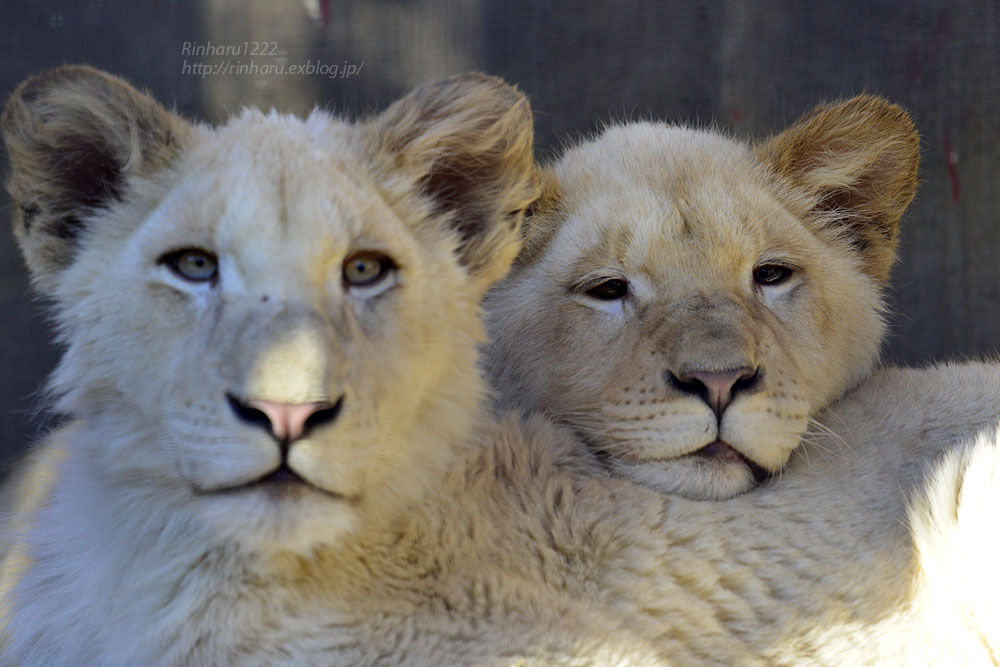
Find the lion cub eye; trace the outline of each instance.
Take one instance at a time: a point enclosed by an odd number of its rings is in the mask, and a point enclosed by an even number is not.
[[[215,279],[218,272],[218,262],[216,256],[210,252],[195,248],[187,248],[168,253],[161,257],[159,262],[166,265],[174,274],[183,279],[192,282],[207,282]]]
[[[757,285],[766,286],[775,286],[785,282],[792,276],[793,272],[791,268],[782,265],[774,264],[763,264],[754,268],[753,273],[753,280]]]
[[[351,256],[344,261],[342,271],[344,283],[350,287],[367,287],[376,285],[386,277],[395,267],[392,261],[384,255],[375,252],[365,251]]]
[[[585,294],[596,299],[609,301],[624,298],[628,293],[628,282],[623,279],[610,279],[599,284],[587,290]]]

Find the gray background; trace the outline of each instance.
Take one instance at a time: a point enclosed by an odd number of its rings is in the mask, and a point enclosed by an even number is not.
[[[886,357],[904,363],[995,353],[998,349],[1000,273],[1000,0],[783,2],[755,1],[586,3],[517,1],[415,2],[220,0],[199,3],[170,0],[56,0],[43,2],[5,2],[0,9],[0,92],[5,97],[24,77],[57,64],[83,62],[120,74],[188,116],[217,121],[248,103],[300,113],[317,104],[338,112],[361,113],[378,109],[423,81],[463,70],[481,69],[515,82],[530,95],[535,112],[539,153],[546,157],[610,119],[649,118],[718,126],[747,137],[778,130],[817,102],[866,92],[885,95],[909,109],[922,135],[921,187],[903,225],[901,258],[893,277],[893,326]],[[40,387],[56,359],[42,305],[30,295],[22,265],[6,222],[0,229],[0,461],[9,460],[49,426]],[[248,65],[306,64],[361,67],[353,76],[192,74],[193,63]],[[200,57],[183,54],[185,42],[232,45],[255,41],[276,43],[277,56]],[[0,201],[3,217],[9,218],[11,203],[4,193]]]

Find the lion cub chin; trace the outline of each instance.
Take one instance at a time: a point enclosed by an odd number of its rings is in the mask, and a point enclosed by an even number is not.
[[[526,243],[509,276],[486,297],[491,338],[487,367],[504,403],[541,411],[572,427],[615,471],[656,489],[697,499],[725,499],[746,491],[782,468],[819,411],[871,372],[884,336],[884,290],[895,255],[899,219],[915,193],[919,138],[907,113],[881,99],[863,96],[840,103],[820,106],[774,137],[752,146],[714,132],[649,123],[619,125],[566,152],[548,171],[543,195],[526,217]]]
[[[476,349],[485,339],[479,307],[484,291],[505,272],[517,251],[521,213],[537,194],[530,109],[523,95],[497,79],[478,74],[460,75],[419,89],[370,120],[353,124],[318,110],[305,119],[247,109],[218,128],[189,123],[115,77],[84,67],[61,67],[25,81],[10,98],[1,122],[12,168],[8,186],[17,206],[14,228],[37,289],[52,302],[65,353],[51,383],[61,409],[74,423],[51,438],[29,470],[11,527],[16,540],[3,565],[4,664],[137,664],[158,656],[167,664],[223,664],[246,656],[261,627],[273,632],[268,650],[279,660],[305,645],[294,620],[308,594],[302,559],[351,544],[359,532],[391,521],[435,483],[480,419],[482,387]]]

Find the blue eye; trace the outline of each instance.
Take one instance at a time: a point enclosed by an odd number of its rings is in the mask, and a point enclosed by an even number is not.
[[[167,265],[176,276],[191,282],[205,282],[213,280],[217,277],[218,269],[218,262],[216,256],[212,253],[204,250],[193,248],[188,248],[168,253],[159,259],[160,263]]]

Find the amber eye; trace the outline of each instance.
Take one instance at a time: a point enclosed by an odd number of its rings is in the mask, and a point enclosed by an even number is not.
[[[789,279],[793,273],[792,269],[783,265],[773,264],[763,264],[754,268],[753,273],[754,282],[758,285],[767,286],[774,286],[783,283]]]
[[[628,282],[623,279],[610,279],[599,284],[587,290],[585,294],[593,298],[609,301],[624,298],[628,293]]]
[[[168,266],[174,274],[183,279],[192,282],[205,282],[214,280],[218,273],[218,260],[213,253],[195,248],[187,248],[168,253],[161,257],[159,262]]]
[[[353,287],[362,287],[373,286],[382,280],[395,266],[389,258],[379,253],[367,251],[354,254],[343,262],[343,279],[346,285]]]

